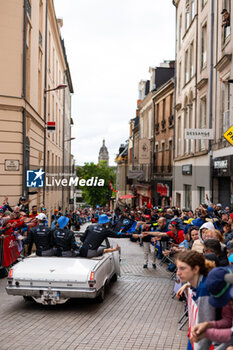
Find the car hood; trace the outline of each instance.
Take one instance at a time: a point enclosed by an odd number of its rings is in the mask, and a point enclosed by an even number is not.
[[[37,280],[47,281],[45,280],[54,281],[69,281],[86,282],[89,277],[90,271],[93,270],[99,261],[90,259],[80,258],[71,258],[43,257],[29,257],[20,262],[14,266],[13,271],[13,278],[21,280]]]

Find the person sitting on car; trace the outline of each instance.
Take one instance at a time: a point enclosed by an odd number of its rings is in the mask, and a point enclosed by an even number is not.
[[[103,247],[100,247],[105,238],[109,237],[118,238],[128,238],[132,236],[128,233],[124,234],[120,234],[107,227],[110,220],[106,214],[103,214],[99,216],[98,224],[90,225],[87,228],[84,234],[80,238],[81,242],[83,243],[80,249],[80,256],[90,258],[103,255],[103,253],[112,251],[119,250],[119,247],[113,248],[104,249]]]
[[[70,257],[73,256],[79,255],[78,252],[78,246],[75,239],[75,235],[73,231],[69,230],[68,226],[69,222],[69,218],[66,216],[61,216],[57,221],[57,226],[58,226],[53,232],[53,237],[54,251],[56,256]]]
[[[47,218],[45,214],[41,213],[39,213],[35,218],[39,221],[38,225],[30,229],[30,230],[27,237],[22,239],[22,243],[32,245],[34,242],[36,246],[36,254],[39,256],[50,256],[54,255],[53,248],[53,240],[51,228],[47,227],[45,222]]]

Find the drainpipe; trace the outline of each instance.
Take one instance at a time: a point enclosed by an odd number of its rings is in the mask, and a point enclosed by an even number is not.
[[[65,170],[65,88],[63,91],[63,127],[62,144],[62,174],[63,172],[62,178],[64,178]],[[65,195],[64,190],[65,192],[64,186],[62,186],[62,209],[64,213],[64,199]],[[64,73],[63,81],[64,85],[66,83],[65,79],[66,75],[66,70]],[[69,142],[68,140],[67,142]],[[70,135],[69,136],[70,138]]]
[[[177,83],[177,21],[178,23],[177,18],[178,17],[177,12],[178,12],[177,7],[174,0],[173,0],[173,4],[176,8],[176,12],[175,31],[175,65],[174,84],[174,106],[176,106],[176,101]],[[173,144],[173,168],[172,174],[173,173],[172,179],[173,178],[172,182],[172,187],[175,191],[174,185],[175,173],[174,169],[175,165],[174,163],[175,153],[175,149],[176,131],[176,108],[174,108],[174,119]],[[174,205],[174,198],[172,204]]]
[[[25,167],[26,163],[26,110],[23,106],[22,117],[22,123],[23,121],[22,128],[22,134],[23,132],[22,139],[23,137],[22,150],[23,157],[22,164],[22,194],[24,197],[27,193],[26,192],[26,171]],[[27,49],[26,45],[27,37],[27,33],[26,29],[27,23],[27,17],[26,0],[24,0],[24,9],[23,40],[23,75],[22,84],[23,82],[22,89],[22,97],[26,102],[26,59]]]
[[[44,85],[44,90],[45,92],[47,88],[47,32],[48,12],[48,0],[46,0],[46,5],[45,24],[45,58]],[[44,172],[46,169],[46,142],[47,130],[46,126],[47,120],[47,95],[44,91],[44,148],[43,154],[44,153],[43,164]],[[44,180],[43,193],[43,205],[45,208],[45,182]]]
[[[213,47],[214,31],[214,0],[211,0],[211,16],[210,45],[210,74],[209,93],[209,128],[212,129],[213,108],[213,51],[214,45]],[[213,192],[212,194],[213,189],[212,176],[212,160],[213,156],[211,140],[209,140],[208,151],[210,158],[210,188],[211,202],[213,198]]]

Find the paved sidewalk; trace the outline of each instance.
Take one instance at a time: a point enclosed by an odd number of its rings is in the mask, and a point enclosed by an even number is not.
[[[62,305],[48,307],[29,302],[25,303],[22,297],[8,296],[4,290],[6,279],[0,280],[0,317],[1,321],[0,332],[0,350],[20,350],[34,349],[39,350],[61,350],[65,349],[92,350],[114,350],[185,350],[187,346],[187,326],[183,331],[179,331],[177,322],[184,309],[184,304],[170,298],[174,282],[169,281],[170,273],[166,271],[166,266],[146,270],[142,268],[143,262],[143,248],[127,239],[111,240],[111,242],[120,244],[122,253],[122,276],[117,282],[110,285],[107,292],[106,299],[101,305],[91,300],[74,300]]]

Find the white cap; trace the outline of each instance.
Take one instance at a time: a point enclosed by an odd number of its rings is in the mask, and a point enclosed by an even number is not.
[[[46,220],[47,218],[45,214],[44,213],[40,213],[35,217],[39,220]]]

